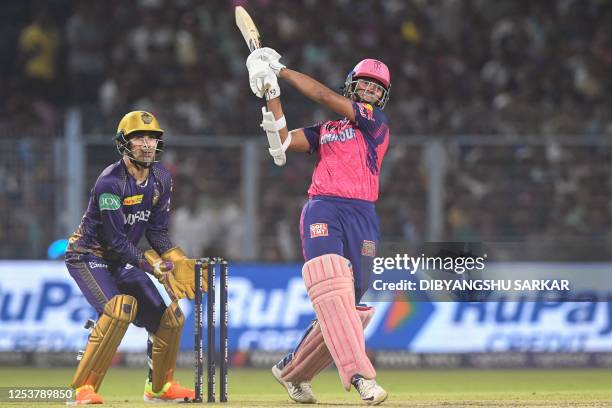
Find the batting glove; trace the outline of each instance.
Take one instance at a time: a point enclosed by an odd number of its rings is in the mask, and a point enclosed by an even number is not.
[[[262,98],[265,96],[267,100],[273,99],[280,96],[280,88],[276,77],[268,62],[263,60],[253,53],[247,58],[246,64],[249,74],[249,82],[252,92],[258,97]]]
[[[280,76],[280,72],[282,68],[286,68],[287,67],[280,62],[281,55],[275,50],[268,47],[264,47],[259,49],[254,50],[249,57],[258,58],[262,60],[267,62],[277,78]]]

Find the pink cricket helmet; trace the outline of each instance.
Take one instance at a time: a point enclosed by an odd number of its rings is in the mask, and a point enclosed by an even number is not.
[[[390,73],[388,68],[383,62],[373,59],[364,59],[355,66],[353,70],[353,78],[367,77],[375,79],[379,81],[383,84],[385,88],[389,88],[391,82],[390,77]]]
[[[348,75],[343,88],[343,95],[347,97],[352,97],[355,93],[356,84],[358,79],[364,79],[371,78],[381,83],[384,89],[383,95],[380,100],[375,103],[379,108],[383,109],[388,101],[391,87],[390,74],[388,67],[381,61],[373,59],[364,59],[358,63]]]

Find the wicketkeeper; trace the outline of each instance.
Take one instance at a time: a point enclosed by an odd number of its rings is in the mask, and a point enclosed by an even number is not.
[[[358,63],[348,75],[341,95],[308,76],[285,67],[280,61],[281,56],[274,49],[264,48],[253,51],[247,60],[251,89],[258,97],[266,97],[268,111],[264,108],[262,125],[270,143],[270,153],[278,165],[285,164],[285,150],[319,154],[308,193],[309,199],[302,211],[300,229],[305,262],[302,272],[317,318],[307,330],[297,348],[272,368],[273,375],[286,388],[292,400],[302,403],[315,403],[310,380],[334,361],[347,392],[353,384],[366,404],[379,404],[387,398],[387,392],[375,382],[376,373],[366,353],[363,330],[374,314],[372,307],[359,306],[359,302],[368,287],[368,279],[379,238],[379,223],[374,204],[378,198],[380,168],[389,143],[389,121],[383,110],[389,98],[390,74],[386,65],[379,60],[365,59]],[[308,127],[288,131],[280,101],[280,89],[277,78],[283,79],[307,97],[341,116],[338,120],[327,121]]]
[[[168,225],[172,187],[171,174],[158,162],[164,146],[163,131],[154,115],[144,111],[134,111],[125,115],[120,121],[115,139],[116,146],[122,158],[105,169],[100,175],[91,191],[88,207],[77,229],[70,238],[65,261],[70,275],[74,278],[86,299],[99,314],[71,384],[76,391],[75,404],[96,404],[104,402],[98,391],[115,353],[130,323],[146,328],[149,334],[147,347],[149,371],[144,390],[144,400],[149,402],[180,401],[194,398],[194,390],[180,386],[173,377],[184,318],[176,299],[194,297],[194,260],[187,257],[180,248],[174,246],[169,237]],[[148,275],[152,275],[163,284],[172,301],[167,305]],[[135,246],[144,234],[152,248],[144,253]]]

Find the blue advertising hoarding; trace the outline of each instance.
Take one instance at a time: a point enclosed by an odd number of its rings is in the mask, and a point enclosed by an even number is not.
[[[379,350],[404,350],[422,353],[511,351],[612,351],[612,302],[522,302],[454,303],[411,302],[404,298],[393,301],[373,304],[377,311],[366,332],[367,348]],[[82,296],[61,261],[0,261],[0,351],[71,351],[83,348],[88,335],[82,324],[89,318],[95,318],[95,313]],[[229,345],[231,350],[288,350],[295,346],[314,315],[301,278],[299,264],[282,265],[272,264],[230,264],[229,323]],[[131,326],[120,347],[121,351],[143,351],[146,347],[146,332]],[[180,304],[187,318],[181,341],[181,348],[189,351],[193,346],[193,304],[184,300]],[[529,264],[529,268],[545,268],[546,264],[539,265]],[[600,264],[601,268],[611,269],[611,264]]]

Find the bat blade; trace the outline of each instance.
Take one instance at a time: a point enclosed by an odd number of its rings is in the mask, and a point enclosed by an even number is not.
[[[241,6],[235,6],[235,18],[237,26],[241,32],[248,47],[251,52],[261,47],[260,34],[252,19],[246,10]]]

